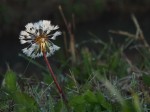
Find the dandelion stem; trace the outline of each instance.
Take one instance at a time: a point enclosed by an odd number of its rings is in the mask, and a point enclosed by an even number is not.
[[[43,52],[44,59],[47,65],[52,77],[57,88],[62,97],[65,102],[67,101],[65,96],[56,78],[50,64],[46,56],[46,54],[47,53]]]

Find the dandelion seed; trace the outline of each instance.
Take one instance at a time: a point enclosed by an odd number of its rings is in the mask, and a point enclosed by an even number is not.
[[[51,40],[55,40],[57,36],[61,35],[61,32],[60,31],[56,31],[60,27],[52,25],[51,26],[51,22],[47,20],[41,20],[41,21],[34,23],[29,23],[24,27],[26,27],[25,31],[21,31],[20,33],[20,37],[19,37],[21,45],[22,44],[28,44],[28,46],[26,48],[22,49],[23,53],[30,57],[34,58],[43,56],[43,53],[47,54],[46,55],[46,57],[53,55],[55,51],[59,50],[61,48],[54,44],[53,44]],[[55,31],[55,33],[52,33],[52,31]]]

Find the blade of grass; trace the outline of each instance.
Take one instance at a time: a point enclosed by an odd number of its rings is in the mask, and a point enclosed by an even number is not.
[[[48,70],[43,66],[30,58],[29,58],[22,54],[19,54],[19,56],[23,58],[33,64],[45,71],[48,72]]]

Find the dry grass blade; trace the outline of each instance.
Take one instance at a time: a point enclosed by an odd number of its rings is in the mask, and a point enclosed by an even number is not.
[[[136,34],[135,35],[138,40],[142,40],[144,44],[144,46],[149,48],[149,45],[145,39],[143,32],[140,27],[140,26],[134,14],[131,15],[131,16],[134,23],[136,27]]]
[[[67,20],[64,14],[61,6],[57,7],[59,8],[60,13],[62,17],[66,27],[69,35],[70,36],[70,40],[69,51],[71,53],[72,59],[72,63],[75,63],[76,61],[76,53],[75,44],[75,40],[74,37],[75,39],[72,29],[73,26],[73,30],[75,27],[75,23],[74,16],[72,16],[73,21],[72,19],[73,23],[72,22],[73,25],[70,24],[72,23],[68,22],[67,21]]]
[[[132,34],[128,32],[119,30],[120,31],[109,30],[110,33],[117,34],[129,37],[129,38],[133,38],[135,40],[141,40],[144,44],[145,47],[149,48],[150,51],[150,47],[145,38],[142,30],[141,29],[139,24],[134,14],[132,14],[131,17],[135,25],[136,29],[136,33],[134,34]]]

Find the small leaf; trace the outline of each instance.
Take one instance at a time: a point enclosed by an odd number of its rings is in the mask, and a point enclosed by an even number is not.
[[[69,103],[72,108],[73,108],[74,112],[85,112],[85,107],[86,101],[85,101],[83,96],[72,96],[74,97],[70,98],[69,102],[70,101]]]
[[[3,84],[4,84],[4,86],[8,91],[12,93],[16,91],[17,90],[16,81],[16,74],[12,71],[10,70],[6,72]]]
[[[71,100],[70,103],[72,105],[76,105],[85,103],[84,97],[82,96],[75,96],[71,99],[69,100]]]
[[[98,101],[104,108],[108,110],[112,110],[112,108],[110,104],[110,103],[107,102],[105,98],[101,92],[100,92],[96,94],[96,97]]]
[[[90,103],[97,103],[97,99],[94,93],[88,90],[88,92],[87,90],[85,94],[84,95],[84,99]]]
[[[19,112],[21,111],[22,112],[32,111],[33,112],[38,112],[37,109],[37,105],[34,99],[26,94],[25,93],[17,92],[19,91],[15,92],[15,94],[13,94],[13,98],[16,104],[16,105],[15,109]]]
[[[137,93],[133,93],[132,98],[133,96],[133,102],[136,112],[142,112],[142,111],[139,98]]]

